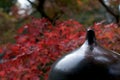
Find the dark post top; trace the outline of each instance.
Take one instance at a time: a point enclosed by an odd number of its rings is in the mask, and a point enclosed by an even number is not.
[[[87,32],[86,36],[86,40],[88,40],[88,44],[91,45],[94,43],[95,43],[96,40],[95,33],[92,29],[88,29]]]

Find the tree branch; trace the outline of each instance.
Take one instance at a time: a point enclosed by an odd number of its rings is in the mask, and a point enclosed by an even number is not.
[[[30,4],[36,7],[37,7],[37,5],[31,1],[29,0],[27,0]]]
[[[114,13],[104,2],[103,0],[99,0],[100,3],[104,6],[108,13],[109,12],[114,18],[115,16],[116,22],[117,23],[119,23],[119,15]]]

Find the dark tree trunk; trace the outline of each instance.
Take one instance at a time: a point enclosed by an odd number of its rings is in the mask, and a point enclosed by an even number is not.
[[[38,3],[37,10],[41,15],[41,16],[46,18],[50,20],[52,23],[52,19],[45,13],[44,9],[44,5],[46,0],[38,0]]]
[[[44,9],[45,1],[47,0],[38,0],[38,4],[34,4],[36,3],[29,1],[31,0],[28,0],[29,3],[34,6],[39,13],[40,13],[41,17],[47,18],[48,20],[52,22],[52,19],[45,13]]]

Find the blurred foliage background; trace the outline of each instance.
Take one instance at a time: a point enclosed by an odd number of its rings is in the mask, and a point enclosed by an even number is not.
[[[120,19],[120,1],[118,0],[81,0],[0,0],[0,35],[1,33],[0,39],[0,43],[1,45],[9,42],[14,42],[14,37],[17,29],[26,23],[30,21],[31,21],[32,17],[39,18],[45,17],[46,18],[50,20],[53,24],[58,20],[63,21],[63,20],[72,19],[76,20],[83,24],[86,27],[93,25],[95,22],[99,22],[104,21],[104,23],[110,23],[115,22],[119,24],[120,24],[119,17]]]

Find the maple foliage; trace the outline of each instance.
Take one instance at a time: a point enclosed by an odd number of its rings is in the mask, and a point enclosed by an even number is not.
[[[77,48],[84,42],[85,38],[85,34],[86,30],[83,26],[83,25],[78,22],[74,20],[70,20],[64,21],[63,22],[57,21],[55,26],[52,25],[47,19],[43,18],[44,19],[33,19],[33,21],[31,21],[31,23],[26,24],[18,29],[16,37],[15,36],[16,43],[12,44],[6,44],[6,48],[5,49],[1,47],[0,50],[0,54],[4,54],[0,61],[0,79],[7,80],[5,79],[12,80],[47,80],[49,71],[51,66],[53,62],[61,56]],[[100,44],[102,44],[106,47],[113,50],[120,52],[119,46],[120,42],[120,28],[115,24],[104,25],[100,23],[95,23],[93,26],[93,27],[96,32],[97,39],[99,40]]]

